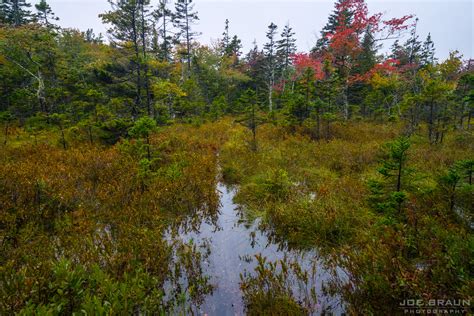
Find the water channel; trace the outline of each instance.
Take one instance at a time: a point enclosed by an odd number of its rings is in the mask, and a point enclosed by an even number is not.
[[[217,188],[220,196],[220,209],[216,223],[211,224],[203,221],[198,232],[181,232],[178,237],[185,242],[191,242],[209,247],[210,253],[203,263],[205,274],[211,276],[211,282],[215,287],[213,293],[206,298],[204,303],[196,312],[201,315],[224,315],[244,315],[245,311],[240,288],[240,274],[253,272],[257,264],[255,255],[266,257],[267,261],[277,261],[286,257],[297,261],[302,268],[316,272],[308,280],[307,288],[315,287],[317,297],[317,302],[314,307],[314,315],[343,315],[343,307],[338,297],[331,297],[323,294],[323,284],[328,281],[331,275],[323,266],[316,252],[289,250],[283,245],[272,242],[258,226],[258,220],[251,223],[245,221],[239,206],[232,202],[236,191],[220,183]],[[294,296],[298,298],[298,287],[295,283]]]

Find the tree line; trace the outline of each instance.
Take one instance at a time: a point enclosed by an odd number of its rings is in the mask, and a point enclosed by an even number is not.
[[[418,19],[411,15],[386,20],[381,13],[370,15],[364,0],[338,0],[313,49],[305,53],[298,52],[295,33],[289,23],[280,30],[274,22],[268,26],[265,43],[261,48],[255,43],[253,48],[244,55],[240,38],[231,33],[231,22],[225,19],[223,34],[217,43],[209,46],[200,44],[195,26],[200,19],[191,0],[181,0],[174,3],[164,0],[153,3],[149,0],[109,0],[110,9],[99,16],[107,26],[108,42],[91,30],[82,31],[62,28],[55,24],[58,19],[46,0],[42,0],[33,7],[28,1],[11,0],[0,4],[0,116],[7,127],[16,120],[33,134],[50,125],[66,128],[77,127],[92,140],[96,138],[112,143],[126,134],[133,122],[143,116],[151,117],[159,124],[167,124],[175,120],[216,119],[225,115],[238,115],[248,122],[280,122],[294,127],[303,126],[315,139],[330,138],[331,122],[348,120],[403,121],[408,136],[426,126],[426,134],[431,143],[440,143],[450,129],[470,129],[473,112],[473,74],[458,52],[452,52],[447,60],[438,62],[430,33],[423,42],[417,31]],[[388,54],[379,53],[384,43],[393,43]]]

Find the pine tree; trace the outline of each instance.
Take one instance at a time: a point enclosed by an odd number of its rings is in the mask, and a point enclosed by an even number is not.
[[[422,66],[433,65],[436,60],[435,57],[435,50],[434,43],[431,38],[431,34],[429,32],[428,35],[422,47],[420,57]]]
[[[150,19],[149,12],[150,0],[138,0],[139,11],[140,15],[140,26],[139,30],[141,42],[141,46],[142,60],[144,71],[144,85],[146,96],[146,107],[148,116],[152,116],[152,114],[150,83],[148,63],[148,39],[147,37],[150,30]]]
[[[235,35],[231,38],[229,30],[229,21],[227,18],[225,22],[225,27],[221,44],[222,46],[222,54],[225,56],[235,56],[239,57],[241,53],[242,44],[240,39]]]
[[[397,60],[400,64],[401,65],[405,65],[409,63],[409,58],[410,52],[406,50],[406,48],[400,44],[399,39],[395,40],[391,47],[391,52],[389,56],[391,58]]]
[[[147,23],[143,21],[145,14],[145,8],[149,3],[142,0],[132,0],[128,1],[116,0],[108,0],[113,10],[100,15],[104,23],[111,25],[108,32],[112,44],[118,47],[121,47],[126,50],[131,49],[133,56],[130,61],[134,73],[135,91],[135,101],[132,110],[132,116],[136,117],[139,113],[142,103],[142,89],[147,77],[146,70],[144,75],[143,56],[143,52],[146,51],[146,41]]]
[[[159,46],[158,59],[165,61],[171,61],[171,57],[173,37],[170,30],[171,26],[170,23],[172,23],[174,19],[174,14],[168,7],[168,0],[160,0],[158,6],[157,10],[154,12],[154,16],[158,23],[157,27],[158,31],[157,38],[158,43],[158,37],[161,38],[161,43]]]
[[[259,111],[259,107],[256,94],[252,89],[247,89],[240,98],[239,102],[245,106],[245,110],[243,112],[243,117],[237,120],[237,122],[248,128],[252,134],[252,139],[250,143],[250,147],[252,151],[257,151],[258,147],[257,138],[257,128],[261,125],[267,123],[264,117],[260,115]]]
[[[420,57],[422,46],[422,45],[417,34],[417,25],[418,19],[416,19],[416,22],[413,27],[411,31],[411,35],[409,39],[405,42],[404,47],[404,48],[408,53],[408,64],[414,64],[419,65],[420,63]]]
[[[386,145],[387,156],[382,162],[381,166],[378,170],[379,174],[383,176],[383,181],[371,180],[369,183],[371,194],[369,201],[376,211],[396,215],[392,212],[397,211],[400,216],[402,207],[407,198],[407,190],[409,183],[409,179],[413,171],[411,168],[407,167],[408,155],[408,151],[410,147],[410,140],[405,137],[401,137]]]
[[[32,5],[23,0],[11,0],[7,1],[0,1],[0,23],[8,24],[17,27],[34,21],[34,16],[29,9]]]
[[[225,54],[227,53],[227,47],[228,47],[230,43],[229,26],[229,20],[227,19],[226,18],[224,31],[222,35],[223,35],[222,43],[224,55]]]
[[[356,64],[352,70],[353,74],[364,74],[371,70],[375,66],[377,62],[377,47],[374,40],[374,37],[371,31],[370,27],[368,27],[365,32],[361,44],[361,51],[356,60]]]
[[[268,40],[264,46],[264,50],[266,65],[266,73],[267,77],[268,93],[269,111],[271,112],[273,109],[273,90],[275,82],[276,62],[276,53],[277,53],[275,37],[277,33],[277,25],[271,23],[268,27],[268,31],[266,36]]]
[[[260,101],[262,91],[263,93],[267,88],[266,63],[265,56],[263,52],[259,48],[255,39],[253,43],[253,48],[247,53],[245,57],[245,61],[247,66],[246,73],[247,76],[252,79],[248,87],[251,87],[256,93]],[[266,99],[266,95],[262,98]]]
[[[355,57],[354,64],[351,69],[351,76],[363,75],[362,76],[372,70],[377,63],[377,46],[375,43],[374,36],[371,30],[370,26],[368,26],[364,33],[363,37],[360,44],[360,53]],[[348,98],[350,104],[362,104],[367,90],[367,83],[363,82],[356,82],[348,87]]]
[[[291,64],[291,55],[295,54],[297,50],[296,43],[296,39],[294,38],[295,34],[289,24],[285,25],[285,26],[281,35],[281,39],[277,43],[277,55],[281,62],[282,72],[283,76],[287,75],[289,67]]]
[[[241,55],[242,44],[241,40],[236,36],[238,35],[234,35],[227,48],[227,54],[238,57]]]
[[[185,51],[183,55],[186,60],[187,64],[188,76],[191,71],[191,47],[192,41],[200,34],[192,31],[192,26],[195,22],[199,20],[198,13],[193,11],[194,9],[194,4],[192,4],[192,0],[180,0],[176,3],[175,8],[176,12],[174,22],[175,26],[178,30],[176,38],[177,42],[184,43],[185,47]]]
[[[35,7],[38,12],[37,13],[37,21],[48,28],[56,28],[56,26],[51,22],[54,21],[58,21],[59,19],[60,18],[56,17],[50,6],[46,1],[47,0],[41,0],[40,3],[36,4]]]
[[[83,37],[86,42],[98,44],[99,43],[103,43],[103,40],[102,35],[100,32],[97,36],[94,32],[93,29],[87,29],[86,32],[82,32]]]

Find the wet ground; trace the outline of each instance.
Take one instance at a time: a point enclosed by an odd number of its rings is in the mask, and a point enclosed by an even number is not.
[[[221,205],[216,223],[210,224],[203,221],[198,232],[180,232],[179,237],[186,242],[192,241],[210,251],[209,255],[203,263],[204,273],[211,276],[211,283],[216,286],[213,294],[207,297],[203,305],[196,312],[202,315],[245,315],[240,286],[240,274],[253,272],[256,265],[255,255],[259,254],[267,258],[267,262],[281,260],[286,256],[292,260],[296,259],[302,268],[315,272],[303,287],[299,284],[294,283],[294,293],[297,298],[305,293],[311,288],[315,288],[318,298],[314,307],[316,315],[320,315],[325,311],[331,310],[333,315],[341,315],[343,310],[337,297],[330,297],[323,294],[322,285],[330,279],[330,273],[324,268],[315,252],[307,252],[288,250],[284,245],[272,243],[258,227],[258,222],[250,223],[244,221],[238,206],[233,202],[234,190],[219,183],[218,188]]]

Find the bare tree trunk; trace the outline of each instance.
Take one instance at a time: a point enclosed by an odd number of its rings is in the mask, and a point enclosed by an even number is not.
[[[188,4],[186,1],[185,9],[186,29],[186,39],[187,59],[187,64],[188,76],[190,75],[191,71],[191,45],[190,41],[189,24],[188,8]]]
[[[146,136],[147,150],[147,157],[148,161],[151,161],[151,156],[150,141],[149,135]]]
[[[471,124],[472,110],[469,111],[467,126],[467,129],[470,130],[471,128]]]
[[[274,69],[272,69],[271,72],[270,80],[269,85],[269,96],[268,94],[269,102],[269,112],[272,112],[273,110],[273,95],[274,77]]]
[[[433,142],[433,135],[434,131],[433,127],[434,121],[434,102],[435,101],[431,100],[430,105],[429,123],[428,129],[428,133],[430,144],[434,143]]]
[[[343,111],[344,119],[347,120],[349,119],[349,113],[348,94],[348,85],[347,80],[345,80],[343,88],[343,96],[342,94],[343,102]]]
[[[7,145],[8,139],[9,127],[9,123],[7,122],[5,126],[4,142],[4,145]]]
[[[330,133],[330,120],[327,120],[326,129],[326,141],[329,141],[331,136]]]
[[[319,105],[316,111],[316,138],[319,140],[321,136],[321,121],[320,123],[321,117],[320,110]]]
[[[88,127],[89,140],[91,145],[93,144],[93,138],[92,131],[92,127],[90,124]]]
[[[67,148],[67,144],[66,142],[64,129],[62,124],[60,124],[61,136],[61,140],[63,147],[64,150],[68,149]]]

